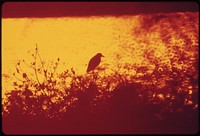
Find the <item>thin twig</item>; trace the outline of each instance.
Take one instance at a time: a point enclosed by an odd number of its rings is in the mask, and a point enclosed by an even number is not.
[[[17,77],[16,76],[14,73],[13,75],[15,78],[23,83],[24,81]]]
[[[35,66],[34,70],[36,77],[37,82],[41,85],[41,84],[38,78],[37,71],[37,52],[38,48],[37,47],[37,43],[36,43],[35,56],[34,55],[35,62]]]
[[[30,66],[24,61],[22,62],[28,67],[32,69],[34,68]]]
[[[37,43],[36,43],[35,56],[34,55],[35,61],[35,68],[33,68],[36,76],[36,79],[39,85],[42,86],[42,85],[39,80],[38,78],[37,71],[37,60],[38,50]],[[42,87],[42,89],[43,91],[46,96],[46,93]]]

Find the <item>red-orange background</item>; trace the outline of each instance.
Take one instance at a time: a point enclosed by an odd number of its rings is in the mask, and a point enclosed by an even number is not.
[[[169,12],[190,11],[198,11],[198,4],[194,2],[7,2],[3,4],[2,9],[2,16],[3,18],[12,17],[48,17],[69,16],[80,16],[101,15],[124,15],[126,14],[131,15],[135,14],[146,13]]]

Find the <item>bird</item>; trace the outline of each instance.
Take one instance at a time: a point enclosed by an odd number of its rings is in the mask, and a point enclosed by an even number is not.
[[[100,53],[98,53],[90,59],[87,69],[87,73],[89,73],[89,72],[94,70],[100,63],[101,61],[101,57],[105,57]]]

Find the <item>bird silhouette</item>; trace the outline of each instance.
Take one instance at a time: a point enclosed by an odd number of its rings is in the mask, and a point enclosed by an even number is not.
[[[88,73],[93,70],[99,65],[101,61],[101,57],[105,57],[100,53],[97,53],[95,56],[90,59],[87,69],[87,73]]]

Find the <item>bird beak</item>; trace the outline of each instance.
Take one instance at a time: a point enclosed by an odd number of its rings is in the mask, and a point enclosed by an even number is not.
[[[102,57],[106,57],[104,56],[102,55]]]

